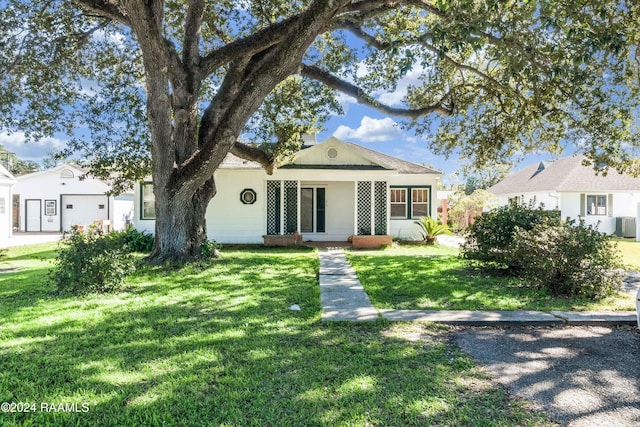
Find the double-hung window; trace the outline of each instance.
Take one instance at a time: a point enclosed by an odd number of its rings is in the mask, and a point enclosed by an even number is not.
[[[411,204],[412,210],[411,217],[416,218],[429,216],[429,193],[428,189],[424,188],[413,188],[412,191]]]
[[[607,215],[607,195],[586,195],[587,214],[590,215],[603,216]]]
[[[156,219],[155,206],[155,196],[153,190],[153,183],[142,183],[141,186],[141,219],[145,220],[148,219]]]
[[[416,219],[423,216],[428,216],[430,213],[429,199],[430,195],[428,187],[398,187],[390,189],[390,199],[391,219]]]
[[[407,188],[393,188],[390,190],[391,218],[394,219],[407,219]]]

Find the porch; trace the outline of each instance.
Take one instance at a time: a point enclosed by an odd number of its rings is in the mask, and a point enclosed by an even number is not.
[[[388,201],[389,187],[388,181],[376,180],[334,181],[320,180],[266,180],[266,233],[263,237],[265,245],[283,245],[298,244],[302,242],[346,242],[352,238],[354,247],[370,247],[371,243],[377,247],[391,243],[391,237],[388,233],[390,222]]]

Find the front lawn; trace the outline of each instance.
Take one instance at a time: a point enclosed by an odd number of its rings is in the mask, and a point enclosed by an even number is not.
[[[615,239],[618,248],[622,256],[622,261],[624,265],[628,268],[636,270],[640,270],[640,242],[638,242],[633,239]]]
[[[110,295],[91,295],[81,298],[57,295],[45,282],[52,246],[32,249],[10,249],[8,261],[2,263],[0,277],[0,401],[34,405],[35,413],[0,413],[0,425],[97,426],[241,426],[428,425],[485,426],[549,425],[543,415],[532,412],[493,386],[469,358],[448,343],[447,328],[414,324],[392,324],[382,321],[364,324],[320,323],[317,253],[310,250],[227,249],[222,259],[169,271],[161,268],[142,268],[128,281],[124,291]],[[287,309],[296,302],[302,311]]]
[[[516,278],[495,276],[482,270],[467,268],[464,262],[457,257],[457,250],[441,246],[405,246],[377,252],[360,253],[356,251],[348,253],[348,258],[374,305],[379,308],[410,309],[489,310],[635,310],[634,297],[627,295],[622,295],[595,302],[576,298],[555,298],[544,291],[530,288]]]

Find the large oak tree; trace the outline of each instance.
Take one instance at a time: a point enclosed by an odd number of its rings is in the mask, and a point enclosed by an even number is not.
[[[31,140],[64,132],[72,138],[68,149],[82,153],[97,176],[112,175],[118,189],[151,173],[156,197],[156,242],[152,257],[156,261],[196,257],[206,237],[205,209],[216,192],[214,173],[228,153],[259,162],[270,173],[297,145],[301,133],[320,124],[330,113],[341,111],[335,95],[342,92],[365,105],[397,118],[430,138],[432,150],[445,153],[456,151],[481,166],[539,149],[558,151],[564,144],[575,143],[597,164],[601,162],[622,170],[633,166],[628,154],[637,143],[632,124],[636,113],[638,9],[634,1],[560,0],[521,1],[475,0],[53,0],[39,2],[4,0],[0,12],[0,126],[6,130],[23,131]],[[381,103],[379,94],[394,90],[409,71],[413,77],[402,106]],[[270,143],[259,145],[240,142],[241,138]]]

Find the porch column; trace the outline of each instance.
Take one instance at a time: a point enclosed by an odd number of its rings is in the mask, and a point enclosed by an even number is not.
[[[357,181],[354,181],[354,208],[353,235],[357,235],[358,233],[358,212],[359,208],[358,191],[358,185],[359,181],[355,180]]]
[[[376,226],[376,207],[375,188],[375,184],[377,184],[373,181],[370,181],[370,192],[371,206],[370,211],[371,209],[370,216],[370,230],[369,234],[373,235],[375,234]]]
[[[297,209],[296,216],[296,230],[300,235],[301,233],[301,229],[300,231],[301,225],[301,185],[299,179],[296,183],[297,190],[296,192],[297,196],[296,211]]]
[[[285,231],[285,214],[284,216],[285,208],[285,192],[284,181],[280,180],[282,181],[279,181],[280,187],[279,185],[280,191],[279,190],[280,200],[279,217],[280,225],[280,233],[278,234],[282,235],[286,234]]]

